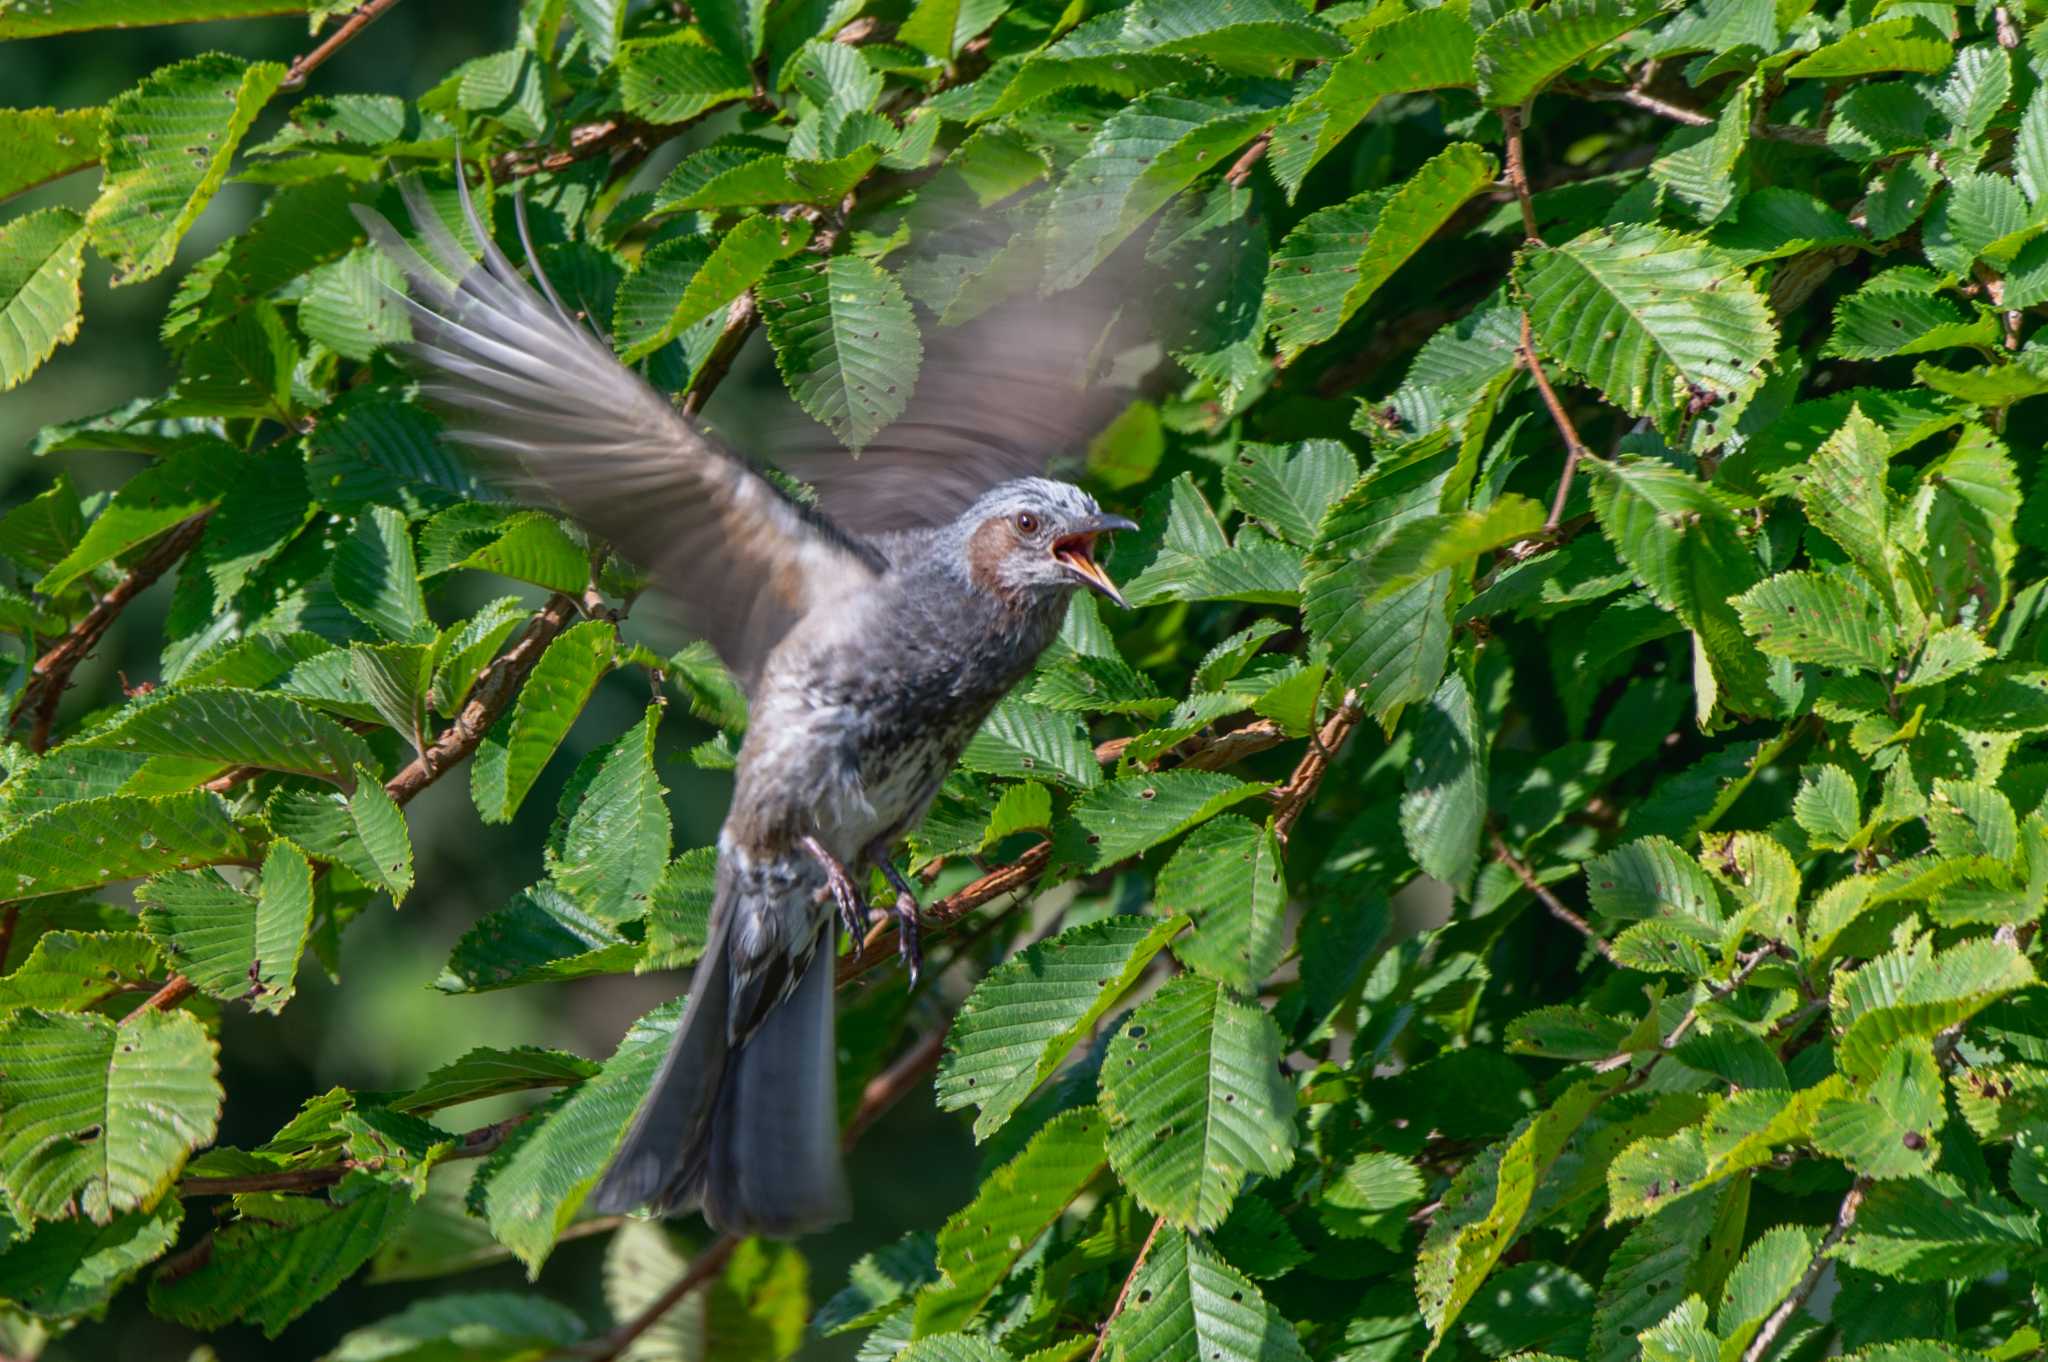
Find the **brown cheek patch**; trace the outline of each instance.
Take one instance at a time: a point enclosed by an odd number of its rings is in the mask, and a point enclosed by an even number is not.
[[[1014,549],[1014,539],[1006,519],[993,518],[984,522],[971,536],[967,548],[970,577],[977,586],[1001,599],[1008,600],[1011,592],[1001,573],[1002,561]]]

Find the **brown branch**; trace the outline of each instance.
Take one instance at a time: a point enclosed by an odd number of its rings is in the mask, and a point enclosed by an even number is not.
[[[174,974],[150,996],[124,1017],[121,1024],[125,1025],[136,1020],[151,1010],[168,1011],[194,991],[194,986],[184,974]]]
[[[711,349],[695,381],[682,402],[682,411],[693,416],[700,413],[712,394],[729,372],[732,364],[759,319],[759,309],[753,292],[750,288],[731,304],[724,327]]]
[[[1248,181],[1256,165],[1266,153],[1272,140],[1273,130],[1269,128],[1259,134],[1237,160],[1226,172],[1224,178],[1234,188],[1243,188]]]
[[[1289,735],[1277,721],[1260,720],[1213,736],[1197,735],[1170,749],[1147,766],[1150,770],[1169,765],[1177,769],[1220,770],[1238,761],[1287,742]],[[1095,760],[1105,765],[1117,762],[1134,739],[1130,737],[1119,737],[1099,743],[1094,750]]]
[[[726,1232],[695,1257],[681,1277],[639,1313],[592,1343],[563,1351],[586,1362],[615,1362],[629,1347],[699,1287],[718,1275],[743,1237]],[[946,1029],[941,1026],[931,1031],[865,1088],[860,1103],[844,1130],[843,1145],[850,1149],[871,1126],[936,1067]]]
[[[475,749],[515,695],[547,647],[579,613],[579,601],[558,593],[534,616],[517,642],[486,668],[456,719],[420,754],[384,784],[386,792],[397,804],[404,805]]]
[[[1565,905],[1540,882],[1529,867],[1516,857],[1497,831],[1490,831],[1497,860],[1511,870],[1554,917],[1578,931],[1611,963],[1617,962],[1611,945],[1595,931],[1586,919]]]
[[[1621,102],[1685,125],[1695,127],[1711,126],[1716,120],[1712,116],[1674,104],[1649,94],[1639,87],[1614,90],[1562,84],[1558,91],[1577,97],[1600,102]]]
[[[991,871],[943,899],[928,906],[921,915],[926,934],[945,931],[973,909],[1009,893],[1027,888],[1043,872],[1051,854],[1051,843],[1041,841],[1014,860]],[[885,920],[872,928],[857,949],[838,960],[837,985],[842,987],[894,957],[895,924]]]
[[[19,922],[20,908],[19,903],[10,903],[0,913],[0,969],[4,969],[13,938]]]
[[[1108,1315],[1099,1327],[1096,1345],[1090,1356],[1090,1362],[1099,1362],[1106,1346],[1110,1328],[1123,1310],[1136,1279],[1148,1256],[1165,1221],[1161,1217],[1156,1219],[1141,1246],[1132,1266],[1123,1283]]]
[[[1811,1296],[1825,1268],[1829,1253],[1845,1236],[1854,1223],[1871,1181],[1868,1177],[1858,1177],[1840,1204],[1835,1222],[1819,1244],[1804,1274],[1792,1290],[1767,1319],[1742,1356],[1742,1362],[1759,1362],[1770,1353],[1785,1326]]]
[[[309,1191],[338,1184],[353,1170],[378,1168],[382,1159],[349,1159],[330,1164],[227,1177],[188,1177],[179,1182],[177,1190],[183,1196],[221,1196],[248,1193]],[[485,1157],[500,1147],[511,1132],[528,1117],[526,1112],[467,1132],[457,1138],[456,1148],[442,1158],[446,1159],[468,1159]]]
[[[1709,983],[1709,1001],[1716,1001],[1726,998],[1740,988],[1760,964],[1779,955],[1779,946],[1774,942],[1739,955],[1737,967],[1725,983]],[[1663,1050],[1673,1049],[1685,1036],[1698,1019],[1700,1004],[1691,1006],[1674,1028],[1662,1041]]]
[[[1527,241],[1543,244],[1538,230],[1524,156],[1522,112],[1519,108],[1502,108],[1497,111],[1505,134],[1505,174],[1519,204]]]
[[[322,65],[373,22],[396,4],[398,0],[367,0],[348,15],[330,36],[313,49],[295,60],[280,85],[280,90],[293,91],[302,87],[312,72]]]
[[[1336,754],[1363,716],[1363,712],[1358,706],[1358,693],[1355,689],[1346,693],[1338,706],[1325,721],[1320,731],[1311,736],[1308,749],[1287,781],[1272,792],[1275,803],[1272,825],[1273,833],[1283,846],[1287,843],[1293,826],[1318,788]]]
[[[1520,318],[1519,360],[1533,378],[1544,403],[1566,444],[1567,457],[1544,528],[1546,533],[1554,533],[1560,524],[1577,464],[1586,451],[1582,440],[1543,370],[1534,348],[1530,320],[1525,310]]]
[[[75,668],[91,654],[121,611],[197,545],[211,512],[202,511],[173,527],[142,556],[116,586],[94,604],[67,635],[36,661],[31,674],[7,720],[10,729],[25,712],[31,719],[30,749],[38,753],[46,749],[61,697]]]

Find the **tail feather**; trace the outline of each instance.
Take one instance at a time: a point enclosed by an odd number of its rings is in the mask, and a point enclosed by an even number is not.
[[[727,1031],[732,998],[732,963],[724,913],[698,965],[685,1015],[639,1114],[588,1204],[598,1212],[619,1213],[643,1206],[676,1213],[700,1204],[708,1221],[719,1230],[787,1236],[839,1223],[849,1215],[849,1200],[838,1143],[834,1022],[830,935],[791,994],[734,1047]]]

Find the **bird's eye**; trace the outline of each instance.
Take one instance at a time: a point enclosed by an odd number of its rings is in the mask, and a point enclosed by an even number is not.
[[[1015,522],[1018,529],[1021,533],[1028,535],[1034,534],[1040,529],[1039,518],[1028,512],[1018,514]]]

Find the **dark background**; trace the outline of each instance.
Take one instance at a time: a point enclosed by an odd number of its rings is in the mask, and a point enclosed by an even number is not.
[[[681,990],[682,977],[608,978],[452,997],[432,988],[450,948],[474,920],[541,876],[541,848],[560,790],[578,757],[632,725],[648,697],[638,674],[610,678],[509,828],[482,825],[469,800],[465,770],[438,782],[408,808],[419,878],[402,911],[377,908],[353,925],[344,943],[344,987],[332,984],[307,954],[296,1000],[277,1018],[230,1007],[222,1020],[222,1144],[248,1146],[265,1141],[307,1098],[333,1087],[400,1089],[475,1045],[545,1044],[603,1058],[631,1019]],[[88,252],[81,333],[22,387],[0,397],[0,512],[41,490],[61,468],[83,492],[119,486],[141,462],[123,454],[72,454],[38,461],[28,447],[42,425],[82,417],[170,386],[173,368],[156,331],[182,273],[253,218],[266,190],[227,183],[186,238],[171,269],[143,283],[110,289],[111,267]],[[867,1135],[853,1165],[857,1220],[833,1235],[806,1242],[814,1303],[839,1288],[850,1260],[912,1228],[934,1228],[973,1193],[975,1155],[963,1122],[935,1113],[925,1087]],[[160,66],[208,50],[286,62],[313,45],[302,15],[270,19],[124,30],[0,43],[0,100],[13,107],[101,105]],[[517,6],[480,0],[418,0],[397,6],[312,76],[304,93],[372,92],[417,97],[463,61],[512,45]],[[353,1280],[270,1343],[255,1328],[234,1325],[204,1339],[224,1362],[320,1357],[347,1330],[398,1310],[423,1294],[527,1288],[522,1267],[513,1261],[436,1282],[373,1285]],[[63,1362],[185,1358],[201,1337],[151,1317],[143,1306],[145,1276],[118,1297],[106,1320],[54,1341],[43,1356]],[[155,677],[168,578],[122,616],[66,700],[65,720],[117,697],[122,674],[133,684]],[[670,794],[677,850],[712,841],[729,789],[725,778],[695,769],[684,754],[711,734],[672,704],[663,725],[659,767]],[[606,1235],[562,1243],[534,1288],[583,1312],[595,1330],[608,1326],[598,1279]],[[99,172],[93,168],[8,202],[4,218],[55,203],[85,211],[98,190]],[[511,1099],[454,1109],[444,1120],[453,1129],[480,1125],[518,1108]],[[246,144],[267,139],[296,95],[275,99]],[[188,1203],[183,1242],[208,1226],[217,1201]],[[808,1345],[804,1357],[851,1356],[853,1338]],[[671,149],[640,172],[651,185],[679,153]],[[700,1220],[676,1222],[687,1240],[707,1239]],[[743,370],[726,387],[731,394],[749,389]],[[466,1176],[466,1165],[451,1165],[435,1179]]]

